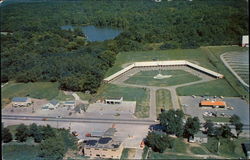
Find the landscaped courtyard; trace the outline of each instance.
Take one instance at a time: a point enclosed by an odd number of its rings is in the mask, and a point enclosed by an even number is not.
[[[132,84],[144,85],[149,86],[162,86],[160,87],[170,86],[187,83],[197,81],[202,79],[192,74],[182,70],[161,70],[157,71],[153,70],[154,71],[142,71],[129,78],[129,79],[125,81],[125,83]],[[159,74],[160,74],[164,76],[170,76],[165,78],[164,77],[161,79],[154,78]]]

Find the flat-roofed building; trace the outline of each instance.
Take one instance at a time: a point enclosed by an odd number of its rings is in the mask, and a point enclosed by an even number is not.
[[[31,99],[27,97],[15,97],[13,98],[12,99],[12,106],[15,107],[26,107],[31,104],[32,104]]]
[[[68,107],[68,109],[74,109],[76,105],[75,101],[65,101],[63,105],[64,107]]]
[[[87,140],[83,147],[83,153],[86,157],[87,156],[94,158],[109,158],[120,159],[123,150],[123,146],[121,141],[114,140],[113,138],[109,137],[102,137],[98,139],[91,139]]]
[[[220,108],[225,108],[226,107],[226,103],[223,101],[201,101],[200,103],[200,107],[205,107]]]
[[[116,98],[106,98],[104,101],[105,104],[121,104],[123,100],[123,97],[118,97]]]

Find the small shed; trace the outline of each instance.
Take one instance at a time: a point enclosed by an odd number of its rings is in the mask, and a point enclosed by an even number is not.
[[[194,135],[189,137],[189,142],[192,143],[207,143],[208,142],[208,138],[207,135],[200,131]]]
[[[48,103],[42,107],[42,109],[46,110],[50,109],[48,110],[53,110],[57,108],[59,105],[59,101],[52,99],[54,100],[52,100]]]
[[[249,47],[249,39],[248,35],[243,35],[242,38],[242,47]]]
[[[26,107],[31,104],[32,104],[31,99],[27,97],[15,97],[13,98],[12,99],[12,106],[15,107]]]

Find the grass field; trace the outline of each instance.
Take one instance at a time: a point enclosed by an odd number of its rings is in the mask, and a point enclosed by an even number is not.
[[[173,148],[165,150],[168,152],[184,153],[186,153],[188,145],[189,144],[184,143],[182,138],[176,138],[174,139]]]
[[[169,90],[164,89],[160,89],[156,91],[156,112],[158,116],[161,112],[161,109],[170,110],[168,109],[173,109],[171,98],[171,95]]]
[[[100,88],[99,89],[97,94],[95,97],[96,100],[101,98],[110,97],[123,97],[124,100],[131,101],[137,101],[135,114],[137,117],[144,118],[149,116],[149,92],[147,89],[139,88],[124,87],[111,84],[106,84],[108,85],[105,85]]]
[[[204,154],[202,155],[207,154],[201,147],[190,147],[191,152],[195,154],[199,154],[201,155]]]
[[[149,154],[148,160],[149,159],[172,159],[170,160],[177,159],[198,159],[198,158],[186,155],[177,155],[166,153],[160,153],[151,151]]]
[[[204,117],[204,119],[205,121],[210,120],[214,122],[229,122],[230,120],[230,118],[226,117]]]
[[[46,99],[51,100],[51,99],[64,100],[72,100],[74,99],[73,96],[69,96],[64,94],[63,91],[59,90],[58,87],[59,83],[45,82],[25,83],[18,83],[10,82],[5,86],[3,87],[1,91],[3,105],[2,103],[2,107],[14,97],[24,97],[28,96],[34,98],[42,99]]]
[[[242,148],[241,144],[247,141],[249,141],[249,139],[245,138],[240,138],[232,140],[223,138],[220,138],[220,145],[218,153],[216,153],[218,141],[216,138],[212,138],[210,137],[207,144],[201,144],[204,145],[210,152],[215,153],[218,155],[233,159],[244,158],[245,156],[245,155]]]
[[[198,86],[194,85],[195,89],[192,89],[193,86],[182,90],[180,95],[191,95],[199,93],[195,95],[203,94],[207,93],[213,95],[220,95],[231,96],[246,95],[248,100],[249,95],[248,93],[231,73],[224,65],[219,56],[224,53],[230,51],[243,51],[247,49],[237,46],[210,46],[208,47],[203,47],[196,49],[173,49],[160,51],[156,50],[149,51],[129,52],[122,52],[117,55],[115,63],[113,67],[109,69],[105,76],[108,76],[118,71],[123,68],[123,65],[134,62],[139,61],[151,61],[155,58],[159,60],[187,60],[194,63],[220,73],[225,76],[225,80],[217,80],[212,82],[204,83]]]
[[[40,150],[39,145],[30,145],[24,144],[14,145],[10,145],[6,144],[8,145],[3,145],[2,151],[4,160],[39,160],[35,157],[37,157],[39,150]]]
[[[211,81],[208,82],[200,83],[192,85],[181,87],[177,88],[176,90],[178,95],[181,96],[189,96],[194,95],[205,96],[203,95],[212,96],[222,96],[235,97],[239,96],[238,92],[234,90],[228,82],[224,79],[220,79]]]
[[[136,74],[125,81],[125,83],[142,85],[151,86],[170,86],[187,83],[200,80],[202,79],[185,71],[181,70],[164,70],[160,72],[163,75],[171,75],[172,77],[161,79],[154,79],[153,77],[160,73],[158,72],[160,71],[143,71]]]

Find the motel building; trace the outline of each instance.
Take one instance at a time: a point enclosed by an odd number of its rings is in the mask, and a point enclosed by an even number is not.
[[[104,101],[105,104],[121,104],[123,100],[123,97],[119,97],[117,98],[106,98]]]
[[[200,103],[200,107],[205,107],[220,108],[226,108],[226,103],[223,101],[201,101]]]
[[[32,104],[32,102],[30,98],[26,97],[16,97],[12,98],[12,107],[26,107]]]

